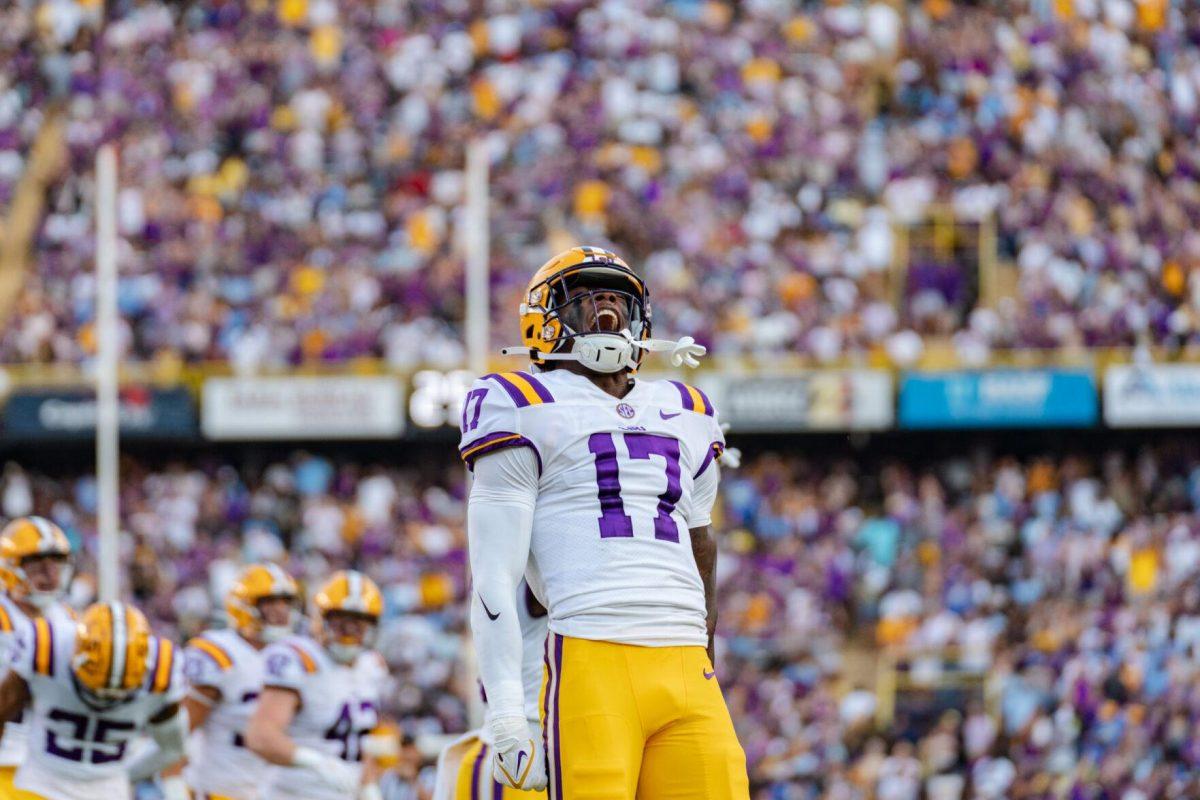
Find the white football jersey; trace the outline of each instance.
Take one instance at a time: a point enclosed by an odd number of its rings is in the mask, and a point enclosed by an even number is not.
[[[694,483],[720,453],[725,444],[712,404],[702,392],[679,382],[637,380],[624,398],[614,398],[581,375],[560,369],[541,373],[508,372],[489,375],[477,380],[463,403],[461,455],[468,465],[487,453],[507,447],[531,447],[536,454],[540,470],[527,577],[535,593],[549,609],[549,630],[565,636],[649,646],[707,645],[706,610],[703,586],[692,552],[689,529],[710,522],[711,502],[695,502]]]
[[[263,673],[263,654],[231,628],[206,632],[190,641],[185,650],[185,675],[190,685],[212,687],[220,692],[221,698],[212,707],[204,724],[194,732],[189,742],[188,763],[185,773],[186,782],[195,793],[245,799],[256,797],[266,773],[273,767],[245,747],[244,733],[262,687]]]
[[[15,601],[4,595],[0,595],[0,663],[9,664],[21,629],[31,624],[31,620]],[[18,719],[5,723],[0,745],[0,766],[18,766],[25,760],[28,735],[27,710]],[[74,621],[73,613],[65,604],[55,603],[46,610],[45,615],[50,620],[60,620],[68,624]]]
[[[29,727],[27,758],[16,771],[15,786],[51,800],[127,800],[133,793],[125,771],[129,742],[143,734],[150,720],[183,699],[184,687],[182,664],[171,641],[151,637],[146,682],[129,701],[102,711],[91,708],[79,697],[71,667],[75,644],[75,625],[38,619],[28,626],[18,639],[10,665],[28,683],[31,699],[27,715]]]
[[[287,733],[297,746],[306,747],[340,758],[361,771],[361,737],[379,725],[379,682],[371,678],[375,669],[360,658],[354,667],[336,663],[315,640],[306,636],[293,636],[264,649],[264,687],[290,689],[298,694],[300,705]],[[277,767],[273,771],[262,797],[266,800],[347,800],[313,777],[312,771],[303,768]]]

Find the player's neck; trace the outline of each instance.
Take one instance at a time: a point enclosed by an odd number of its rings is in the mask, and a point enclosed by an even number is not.
[[[36,619],[43,616],[41,609],[26,601],[22,600],[15,600],[15,602],[18,607],[25,615],[31,619]]]
[[[561,363],[557,368],[572,372],[586,378],[603,391],[619,399],[624,397],[632,389],[633,383],[630,373],[626,370],[616,373],[599,373],[589,370],[579,363],[566,361]]]

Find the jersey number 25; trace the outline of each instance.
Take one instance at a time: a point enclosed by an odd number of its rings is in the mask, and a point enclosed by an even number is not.
[[[680,478],[680,452],[678,439],[649,433],[623,433],[623,437],[630,459],[650,459],[651,455],[664,458],[667,481],[666,490],[660,494],[654,525],[655,539],[679,543],[678,525],[671,515],[682,494]],[[596,433],[589,437],[588,446],[595,459],[599,500],[602,513],[599,522],[601,538],[630,537],[634,536],[632,517],[626,514],[621,495],[620,471],[614,437],[612,433]]]

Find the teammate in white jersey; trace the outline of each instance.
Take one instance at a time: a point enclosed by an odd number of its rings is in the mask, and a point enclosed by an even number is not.
[[[59,526],[42,517],[33,516],[12,520],[0,532],[0,578],[5,592],[0,597],[0,664],[8,665],[20,631],[40,617],[67,622],[73,621],[73,613],[62,601],[72,577],[69,540]],[[14,787],[16,768],[26,759],[27,725],[22,717],[8,723],[0,740],[0,800],[27,800],[32,796]]]
[[[650,339],[650,305],[644,282],[612,252],[579,246],[556,256],[534,275],[521,306],[522,349],[538,371],[489,374],[476,382],[463,403],[461,456],[475,470],[467,517],[473,585],[471,618],[481,674],[492,709],[495,778],[514,787],[537,788],[548,780],[550,798],[700,798],[720,800],[749,797],[745,761],[710,661],[716,613],[712,579],[716,549],[709,530],[724,439],[712,404],[704,393],[680,382],[640,380],[635,375],[644,351],[671,351],[673,363],[694,365],[703,348],[686,338],[677,342]],[[525,719],[521,672],[521,641],[514,591],[523,573],[549,612],[541,743]]]
[[[379,786],[368,777],[364,780],[362,738],[379,725],[379,682],[376,669],[365,666],[362,657],[369,650],[383,607],[383,597],[376,584],[360,572],[340,571],[327,581],[312,599],[315,611],[312,636],[292,636],[265,649],[263,690],[247,727],[246,742],[252,751],[276,766],[260,796],[263,800],[380,800]]]
[[[546,800],[545,791],[523,791],[496,783],[491,771],[490,705],[487,705],[483,725],[480,729],[469,731],[446,746],[439,755],[433,800]],[[543,674],[543,654],[547,633],[547,611],[533,595],[526,581],[519,584],[516,608],[523,641],[522,680],[524,685],[525,715],[532,729],[539,726],[539,700]]]
[[[179,705],[185,689],[181,663],[171,641],[152,636],[144,615],[131,605],[114,602],[93,604],[75,624],[38,618],[20,634],[10,663],[11,669],[0,684],[0,720],[10,720],[28,709],[29,731],[27,758],[16,771],[16,786],[43,800],[131,800],[133,783],[151,777],[180,758],[186,734],[186,714]],[[126,751],[131,740],[148,735],[154,743],[134,757]]]
[[[182,777],[177,775],[163,781],[166,800],[189,800],[192,796],[209,800],[255,800],[270,766],[245,746],[245,728],[262,688],[263,648],[294,633],[299,619],[299,588],[295,580],[276,564],[261,564],[244,567],[225,598],[225,608],[230,627],[206,632],[188,642],[185,652],[185,672],[190,688],[184,703],[193,733],[189,744],[187,765]]]

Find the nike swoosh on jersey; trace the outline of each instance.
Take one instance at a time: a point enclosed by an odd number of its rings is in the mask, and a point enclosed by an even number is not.
[[[664,411],[660,410],[659,412],[661,419],[666,420],[679,416],[683,412],[677,412],[669,414]]]
[[[482,604],[486,614],[491,621],[495,620],[500,616],[499,612],[493,614],[486,605],[486,603],[480,594],[480,600]]]
[[[716,674],[715,670],[711,672],[707,671],[704,671],[704,679],[712,679]]]

